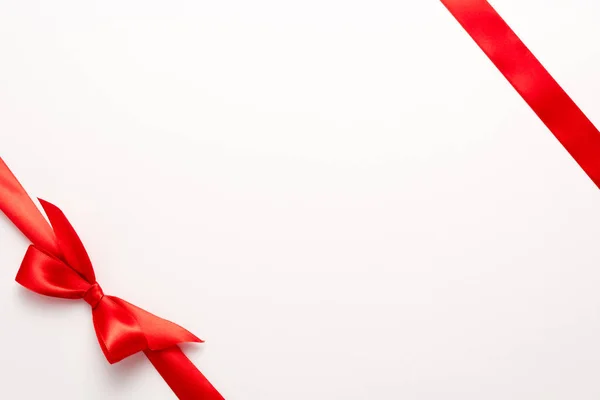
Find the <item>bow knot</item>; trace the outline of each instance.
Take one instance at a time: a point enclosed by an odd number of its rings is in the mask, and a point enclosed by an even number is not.
[[[138,352],[143,352],[180,400],[224,400],[219,393],[176,345],[183,342],[202,342],[197,337],[180,326],[156,316],[117,297],[105,295],[96,280],[95,273],[87,253],[77,234],[60,209],[50,203],[40,200],[47,218],[42,214],[0,157],[0,209],[31,242],[15,280],[25,287],[39,294],[68,299],[82,299],[90,304],[95,332],[101,349],[109,362],[114,363]]]
[[[48,202],[39,200],[50,222],[52,235],[44,240],[37,240],[28,248],[16,278],[17,282],[29,289],[43,295],[71,299],[83,299],[91,306],[94,326],[98,340],[103,352],[110,363],[114,363],[138,352],[148,350],[157,351],[169,348],[183,342],[202,342],[199,338],[180,326],[156,316],[117,297],[105,295],[97,282],[90,259],[78,235],[60,209]],[[23,227],[22,231],[27,231],[27,227]]]
[[[98,283],[94,283],[87,291],[84,295],[83,299],[94,309],[95,309],[103,298],[104,297],[104,293]]]

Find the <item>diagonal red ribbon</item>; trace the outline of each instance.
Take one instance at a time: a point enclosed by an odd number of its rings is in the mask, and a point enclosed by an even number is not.
[[[92,308],[93,323],[100,346],[109,362],[115,363],[142,350],[180,400],[222,400],[224,399],[176,345],[183,342],[202,342],[197,337],[178,325],[158,317],[119,298],[105,295],[97,282],[91,262],[85,249],[77,234],[60,209],[48,202],[39,200],[51,225],[47,222],[8,167],[0,157],[0,209],[32,243],[26,253],[16,278],[17,282],[36,293],[54,297],[85,300]]]
[[[218,400],[223,398],[175,345],[184,341],[200,341],[196,337],[184,329],[168,321],[159,318],[116,297],[105,296],[97,283],[88,257],[77,235],[60,210],[48,202],[41,202],[53,227],[48,225],[16,179],[0,158],[0,208],[33,243],[27,253],[17,278],[21,284],[41,294],[70,298],[82,298],[92,306],[96,331],[102,348],[109,361],[114,362],[142,350],[181,400]],[[440,0],[452,14],[593,181],[600,188],[600,133],[566,93],[486,0]]]
[[[578,107],[489,3],[485,0],[440,0],[538,116],[598,187],[600,187],[600,132]]]

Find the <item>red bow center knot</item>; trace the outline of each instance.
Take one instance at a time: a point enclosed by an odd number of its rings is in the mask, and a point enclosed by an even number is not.
[[[100,302],[104,297],[104,292],[100,286],[97,282],[90,286],[90,287],[85,294],[83,298],[94,310]]]
[[[46,234],[40,233],[40,226],[20,226],[23,232],[34,232],[39,237],[33,237],[33,244],[28,248],[16,278],[17,282],[29,289],[43,295],[71,299],[83,299],[91,306],[94,326],[99,343],[108,361],[114,363],[141,351],[160,351],[184,342],[202,342],[199,338],[180,326],[152,314],[117,297],[105,295],[98,283],[89,257],[79,237],[61,210],[53,204],[39,200],[51,224]]]

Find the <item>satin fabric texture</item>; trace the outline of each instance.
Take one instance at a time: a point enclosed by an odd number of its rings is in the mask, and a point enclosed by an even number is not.
[[[110,363],[114,363],[142,350],[180,399],[191,400],[218,400],[223,398],[176,346],[183,342],[201,342],[196,336],[178,325],[158,317],[119,298],[105,295],[97,282],[90,260],[75,231],[60,209],[50,203],[39,200],[51,224],[50,226],[3,161],[0,158],[0,208],[17,227],[32,243],[26,253],[16,280],[29,289],[44,295],[73,299],[82,299],[90,304],[96,333],[103,352]],[[501,17],[486,0],[440,0],[498,69],[598,187],[600,187],[600,133],[597,129]]]
[[[144,352],[178,397],[187,400],[218,400],[223,398],[180,350],[177,345],[184,342],[202,342],[198,337],[178,325],[154,315],[117,297],[105,295],[97,280],[89,257],[79,237],[61,210],[49,202],[39,199],[50,225],[46,220],[6,164],[0,158],[0,209],[32,243],[27,250],[16,277],[17,282],[28,289],[42,295],[70,299],[82,299],[90,305],[93,318],[93,323],[99,344],[109,363],[115,363],[138,352]]]
[[[440,0],[444,5],[519,94],[571,155],[596,185],[600,188],[600,132],[586,116],[497,12],[486,0]]]

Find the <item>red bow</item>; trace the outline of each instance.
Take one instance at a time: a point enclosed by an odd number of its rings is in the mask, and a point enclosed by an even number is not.
[[[50,249],[38,248],[35,244],[29,247],[16,278],[17,282],[36,293],[56,297],[74,299],[83,299],[91,305],[95,330],[101,347],[108,361],[112,364],[140,351],[165,349],[183,342],[202,342],[198,338],[180,326],[149,313],[119,298],[105,295],[98,284],[89,258],[78,236],[60,209],[50,203],[39,199],[54,231],[58,248]]]
[[[176,346],[183,342],[202,342],[199,338],[180,326],[156,316],[119,298],[105,295],[97,282],[93,268],[87,253],[77,234],[61,210],[52,204],[40,199],[41,204],[50,222],[51,227],[4,162],[0,158],[0,208],[15,225],[33,243],[28,249],[16,278],[18,283],[39,294],[70,299],[82,299],[91,305],[95,331],[102,350],[110,363],[115,363],[142,350],[180,399],[215,400],[223,398]]]

